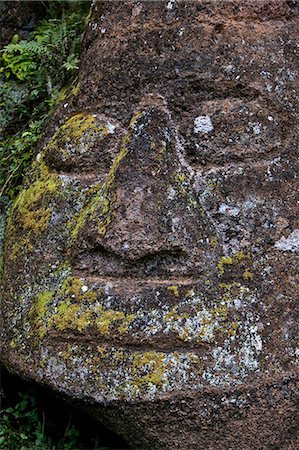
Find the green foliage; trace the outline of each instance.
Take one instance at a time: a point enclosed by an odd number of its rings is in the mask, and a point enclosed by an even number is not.
[[[0,159],[1,163],[0,180],[0,203],[14,198],[18,192],[21,181],[36,151],[37,143],[41,136],[45,122],[51,109],[61,100],[61,93],[74,76],[78,68],[80,43],[85,24],[85,18],[89,8],[89,3],[85,2],[83,11],[81,3],[60,2],[51,2],[49,10],[50,17],[42,21],[28,40],[20,40],[19,35],[14,36],[11,43],[5,46],[0,57]],[[53,17],[54,13],[60,17]]]
[[[46,413],[38,409],[34,391],[19,393],[19,402],[13,407],[4,408],[0,413],[0,450],[10,450],[14,449],[23,450],[61,450],[85,448],[84,443],[80,441],[80,433],[76,426],[69,422],[62,433],[57,433],[57,424],[48,421]],[[96,435],[93,446],[89,449],[100,450],[106,450],[98,445],[99,437]]]
[[[27,393],[20,395],[20,400],[14,408],[10,407],[5,409],[1,412],[0,439],[0,449],[6,450],[17,449],[23,450],[32,449],[39,449],[52,448],[52,446],[49,438],[44,435],[44,422],[40,418],[36,406],[36,402],[34,397]]]
[[[58,86],[65,83],[69,75],[65,73],[64,66],[66,62],[77,60],[78,52],[80,46],[81,34],[83,30],[83,24],[82,17],[76,13],[72,13],[68,15],[63,14],[63,18],[44,20],[34,32],[31,40],[20,40],[16,34],[12,42],[5,47],[2,54],[3,66],[0,71],[4,73],[6,78],[15,78],[21,81],[26,81],[38,88],[42,86],[43,88],[47,87],[49,95],[50,85]],[[71,64],[69,70],[74,70],[78,65]]]

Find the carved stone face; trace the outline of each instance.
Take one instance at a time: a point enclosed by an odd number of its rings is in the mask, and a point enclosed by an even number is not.
[[[221,254],[217,231],[195,192],[191,173],[184,161],[178,133],[161,98],[149,96],[142,100],[127,129],[123,129],[115,120],[82,112],[71,115],[57,130],[38,159],[31,182],[16,201],[9,224],[12,233],[24,230],[18,250],[14,246],[8,259],[14,266],[20,252],[27,265],[23,275],[26,281],[19,293],[25,314],[21,322],[15,322],[15,329],[23,328],[22,343],[38,341],[46,374],[59,377],[59,384],[65,389],[85,373],[84,384],[91,382],[93,390],[96,382],[98,399],[151,398],[169,391],[199,388],[205,377],[223,378],[214,369],[225,356],[226,377],[237,378],[258,367],[257,357],[261,349],[261,338],[255,324],[258,320],[256,291],[249,286],[254,275],[249,267],[251,257],[240,250],[228,257]],[[197,128],[211,126],[207,120],[195,120]],[[58,346],[59,350],[52,354],[51,346]],[[13,336],[10,345],[19,345]]]
[[[260,376],[271,376],[293,368],[295,324],[292,314],[296,273],[287,255],[297,256],[298,249],[297,211],[294,198],[298,167],[296,153],[298,133],[294,126],[293,102],[298,93],[298,68],[292,58],[282,68],[285,24],[277,22],[271,25],[256,21],[246,26],[246,7],[233,14],[230,5],[227,13],[231,28],[227,31],[216,3],[191,2],[172,8],[173,3],[142,2],[124,9],[115,1],[100,16],[95,12],[85,40],[79,93],[68,98],[56,115],[59,119],[12,210],[9,220],[4,277],[9,364],[77,398],[88,398],[100,404],[118,401],[136,402],[199,395],[209,389],[235,389]],[[268,16],[280,13],[269,6]]]

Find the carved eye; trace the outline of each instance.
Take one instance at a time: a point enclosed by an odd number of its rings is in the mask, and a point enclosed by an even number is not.
[[[205,101],[198,108],[193,110],[190,122],[185,129],[187,144],[187,152],[194,160],[195,164],[206,165],[212,164],[221,166],[227,163],[242,162],[253,160],[257,161],[268,157],[281,150],[286,137],[284,130],[284,121],[278,112],[259,99],[249,100],[239,98]]]
[[[110,167],[117,149],[116,148],[119,141],[120,128],[116,122],[108,119],[103,116],[93,115],[86,112],[80,112],[66,119],[66,121],[60,126],[46,146],[45,151],[45,158],[48,165],[58,171],[69,172],[84,172],[93,171],[100,175],[106,173]]]
[[[258,91],[242,85],[218,86],[201,86],[196,88],[192,85],[181,93],[184,97],[184,101],[180,105],[174,105],[178,116],[179,130],[184,140],[184,147],[190,163],[197,167],[205,166],[210,167],[221,167],[227,164],[247,162],[257,162],[274,156],[283,152],[289,135],[290,124],[294,122],[290,115],[278,105],[272,103],[270,99],[265,97]]]

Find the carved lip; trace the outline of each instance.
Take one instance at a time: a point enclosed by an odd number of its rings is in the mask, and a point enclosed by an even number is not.
[[[191,277],[175,277],[171,278],[155,277],[143,277],[145,278],[130,276],[115,277],[111,276],[99,276],[87,275],[77,272],[73,275],[77,276],[87,282],[98,284],[106,284],[116,285],[126,283],[126,284],[150,286],[170,286],[174,285],[185,286],[197,284],[201,280]]]
[[[210,346],[210,343],[202,341],[197,342],[191,341],[179,342],[174,339],[163,340],[160,335],[158,339],[151,340],[145,339],[145,336],[140,336],[132,340],[131,336],[129,341],[122,338],[121,342],[119,337],[102,338],[94,333],[85,333],[81,335],[70,332],[66,335],[56,331],[51,333],[51,338],[52,342],[61,343],[77,343],[89,345],[95,348],[99,346],[106,347],[107,350],[125,350],[131,353],[138,352],[147,352],[151,351],[160,352],[166,354],[170,354],[174,352],[187,353],[191,352],[203,355]]]

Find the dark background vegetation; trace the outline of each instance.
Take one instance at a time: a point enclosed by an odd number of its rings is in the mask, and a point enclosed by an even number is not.
[[[74,449],[96,449],[100,450],[113,449],[129,449],[124,441],[89,416],[65,401],[57,394],[22,379],[9,373],[3,366],[1,372],[1,397],[2,395],[0,434],[0,449],[11,450],[32,450],[43,449],[47,450]]]

